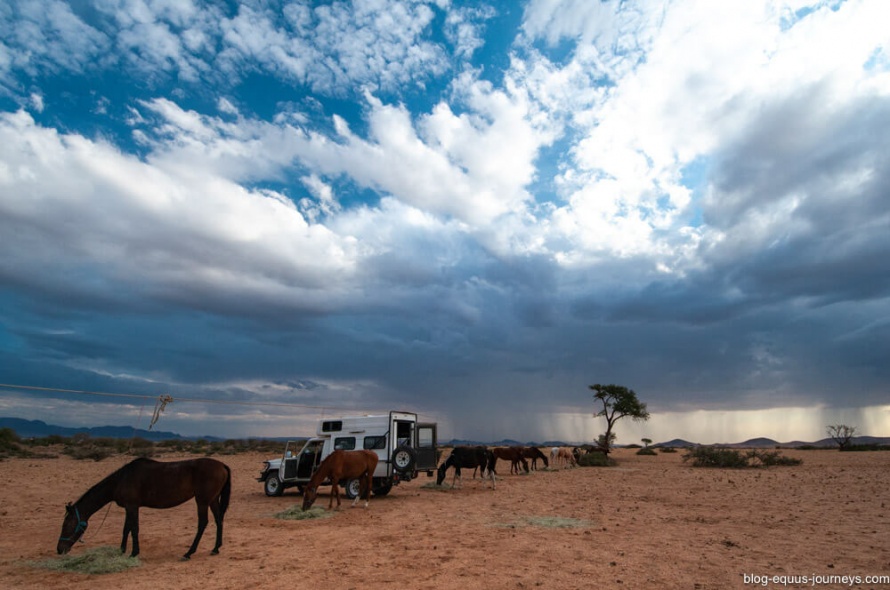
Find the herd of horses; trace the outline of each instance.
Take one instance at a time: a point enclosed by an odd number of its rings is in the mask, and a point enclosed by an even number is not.
[[[205,458],[168,462],[161,462],[146,458],[137,458],[103,479],[89,489],[75,502],[66,505],[66,512],[57,546],[57,554],[66,554],[81,539],[87,528],[89,518],[108,503],[114,502],[126,510],[120,552],[126,553],[128,538],[132,539],[132,557],[139,555],[139,507],[163,509],[175,507],[191,499],[195,500],[198,510],[198,526],[194,540],[182,559],[189,560],[196,550],[208,523],[208,509],[212,513],[216,527],[216,542],[210,554],[217,555],[222,544],[223,522],[231,494],[231,471],[227,465],[214,459]],[[478,469],[483,480],[490,481],[492,489],[496,488],[496,468],[498,459],[510,461],[513,474],[537,469],[539,459],[547,469],[551,463],[568,467],[576,465],[580,452],[577,448],[553,447],[549,458],[537,447],[512,447],[490,448],[483,446],[457,446],[437,469],[437,485],[442,485],[449,468],[453,468],[452,488],[461,481],[461,469]],[[378,462],[378,455],[372,451],[346,451],[338,450],[325,457],[303,491],[302,510],[308,510],[316,500],[318,487],[328,480],[332,486],[328,509],[332,509],[334,498],[340,507],[339,482],[359,478],[361,490],[352,505],[364,498],[367,509],[372,488],[373,474]]]

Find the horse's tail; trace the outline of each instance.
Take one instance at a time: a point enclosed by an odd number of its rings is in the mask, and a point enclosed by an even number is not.
[[[220,493],[220,515],[223,516],[226,512],[229,504],[231,493],[231,471],[228,465],[223,464],[226,470],[226,480]]]
[[[483,473],[486,468],[492,474],[496,474],[496,466],[498,457],[493,451],[489,449],[484,450],[485,463],[483,467]]]

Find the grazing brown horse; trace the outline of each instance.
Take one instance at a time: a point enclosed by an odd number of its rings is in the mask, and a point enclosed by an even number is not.
[[[330,481],[332,487],[328,510],[332,508],[335,497],[338,509],[341,504],[339,492],[339,483],[343,480],[361,478],[360,492],[353,502],[353,507],[363,495],[365,498],[365,509],[368,505],[373,482],[373,475],[379,460],[378,455],[372,451],[366,450],[352,451],[336,450],[323,460],[304,489],[304,496],[302,507],[304,511],[310,508],[316,499],[318,487],[326,480]]]
[[[231,473],[228,466],[214,459],[204,458],[171,462],[160,462],[145,458],[138,458],[125,465],[93,486],[74,504],[68,504],[57,547],[58,554],[66,554],[87,529],[89,517],[112,500],[125,509],[126,515],[120,549],[123,554],[126,550],[128,535],[132,535],[132,558],[139,554],[139,525],[138,512],[140,507],[163,509],[175,507],[194,497],[198,508],[198,529],[192,545],[182,559],[187,561],[195,551],[208,523],[208,506],[213,514],[216,526],[216,542],[211,554],[217,555],[222,544],[223,520],[231,496]]]
[[[442,485],[448,468],[453,467],[455,472],[452,481],[452,488],[454,488],[456,480],[462,482],[461,468],[480,468],[481,476],[485,480],[487,469],[492,485],[492,489],[496,489],[495,476],[493,467],[496,460],[492,452],[484,446],[459,446],[454,448],[448,458],[439,466],[437,474],[437,485]]]
[[[549,461],[545,454],[537,447],[524,447],[522,450],[523,457],[527,459],[531,459],[531,470],[537,470],[537,463],[538,459],[544,460],[543,461],[545,469],[549,467]]]
[[[499,447],[491,450],[496,459],[497,458],[511,461],[511,474],[515,473],[520,474],[519,465],[521,463],[525,473],[529,473],[529,465],[523,455],[523,449],[520,447]],[[495,471],[496,462],[490,468]]]

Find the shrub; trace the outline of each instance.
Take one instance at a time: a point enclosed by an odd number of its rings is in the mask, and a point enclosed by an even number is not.
[[[4,449],[9,448],[14,444],[20,443],[20,437],[10,428],[0,428],[0,448]]]
[[[14,430],[7,428],[2,428],[0,431],[0,458],[11,457],[15,456],[20,457],[26,457],[30,455],[29,451],[21,447],[21,440]]]
[[[658,454],[652,449],[647,447],[645,448],[640,448],[636,453],[636,455],[644,455],[655,456]]]
[[[751,450],[744,454],[740,451],[723,447],[695,447],[688,450],[683,457],[684,461],[691,460],[694,467],[738,468],[765,466],[787,466],[800,465],[803,460],[782,456],[779,451],[771,451]]]
[[[872,444],[850,444],[838,450],[845,452],[868,451],[890,451],[890,446],[886,445]]]
[[[578,464],[585,467],[602,467],[613,466],[617,463],[602,452],[590,452],[582,455],[579,459]]]
[[[111,456],[114,454],[111,450],[106,447],[97,447],[89,445],[90,446],[67,446],[63,451],[63,453],[77,460],[83,460],[90,459],[98,462]]]
[[[660,452],[663,453],[676,453],[677,449],[673,447],[659,447]]]
[[[748,466],[748,459],[744,456],[739,451],[722,447],[699,446],[690,449],[683,457],[684,461],[691,460],[694,467],[742,468]]]
[[[782,456],[779,451],[761,451],[753,450],[748,453],[749,464],[755,465],[758,463],[764,466],[793,466],[802,464],[802,460],[794,458]]]

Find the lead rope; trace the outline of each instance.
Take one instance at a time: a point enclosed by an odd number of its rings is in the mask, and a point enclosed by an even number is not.
[[[105,520],[106,520],[111,508],[111,504],[109,501],[108,507],[102,521],[97,529],[94,529],[94,533],[96,533],[101,530],[104,524]],[[83,538],[81,538],[80,542],[83,542]]]

